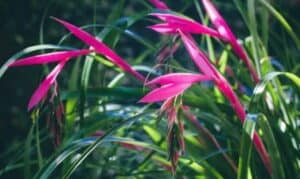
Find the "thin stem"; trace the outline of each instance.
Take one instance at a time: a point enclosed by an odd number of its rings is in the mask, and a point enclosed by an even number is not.
[[[214,144],[217,149],[221,151],[223,150],[221,146],[214,136],[211,134],[209,130],[204,127],[204,126],[200,124],[196,117],[191,113],[188,107],[182,107],[183,110],[185,115],[190,123],[192,123],[194,127],[195,127],[200,131]],[[222,153],[222,154],[225,159],[229,164],[234,171],[236,174],[237,172],[237,167],[233,160],[225,153]]]

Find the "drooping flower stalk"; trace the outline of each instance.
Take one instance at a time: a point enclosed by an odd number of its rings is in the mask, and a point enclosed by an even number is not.
[[[213,4],[212,4],[210,0],[202,0],[202,2],[207,13],[210,19],[222,37],[223,36],[229,42],[237,56],[244,62],[250,72],[252,78],[255,83],[259,83],[259,77],[256,71],[253,66],[249,57],[243,48],[238,42],[237,39],[232,31],[224,19],[220,14]]]

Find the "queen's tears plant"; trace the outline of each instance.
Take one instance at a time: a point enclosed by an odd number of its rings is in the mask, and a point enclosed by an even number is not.
[[[223,2],[210,0],[174,2],[165,2],[157,0],[141,1],[133,1],[146,8],[122,18],[122,13],[126,6],[125,1],[121,0],[116,3],[115,11],[110,17],[115,17],[98,35],[94,35],[84,28],[76,26],[64,20],[53,17],[50,18],[61,25],[74,37],[81,42],[83,47],[77,48],[73,47],[53,46],[54,51],[31,56],[11,58],[1,69],[1,75],[8,69],[22,66],[56,64],[35,91],[29,101],[28,110],[31,115],[33,126],[28,138],[23,160],[19,158],[15,162],[24,162],[25,177],[46,178],[52,177],[65,178],[72,176],[102,178],[150,178],[165,176],[217,178],[300,178],[299,135],[299,85],[298,68],[276,71],[276,63],[285,68],[285,60],[275,61],[271,56],[280,56],[280,52],[272,53],[278,46],[273,44],[272,33],[260,28],[258,23],[270,23],[264,20],[260,22],[256,19],[273,18],[282,24],[282,29],[288,31],[286,38],[293,40],[295,51],[299,52],[298,44],[299,38],[284,17],[267,0]],[[228,2],[234,11],[239,11],[248,29],[247,38],[238,37],[223,13]],[[59,86],[58,76],[69,65],[73,72],[66,75],[72,87]],[[123,36],[127,36],[126,47],[131,49],[136,55],[124,55],[121,44]],[[49,155],[43,146],[49,140],[54,140],[55,148]],[[43,131],[44,117],[47,121],[48,130]],[[132,41],[142,44],[135,47],[130,47]],[[197,16],[189,17],[190,11],[196,12]],[[260,30],[270,37],[261,37]],[[36,147],[27,147],[34,141]],[[7,172],[4,168],[0,174]],[[93,25],[94,31],[99,28]]]

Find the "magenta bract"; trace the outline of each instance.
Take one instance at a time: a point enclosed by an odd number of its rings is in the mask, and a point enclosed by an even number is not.
[[[165,10],[169,9],[167,5],[163,2],[159,0],[149,0],[150,3],[154,5],[153,6],[157,8],[157,9],[161,9]]]
[[[65,21],[61,20],[57,18],[52,18],[61,24],[66,28],[75,36],[81,40],[88,45],[92,46],[95,50],[98,53],[104,56],[120,68],[126,72],[130,73],[131,74],[137,78],[143,81],[144,77],[140,74],[135,71],[130,65],[105,44],[90,34],[76,26]]]
[[[59,73],[60,73],[64,66],[67,60],[64,60],[60,62],[50,73],[34,92],[29,102],[28,106],[28,110],[30,110],[42,100],[46,95],[51,86],[55,81]]]
[[[176,96],[180,94],[185,90],[191,86],[191,84],[189,83],[176,84],[170,83],[172,84],[163,85],[162,87],[155,89],[142,98],[139,102],[146,103],[151,103],[165,100],[172,97]]]
[[[238,42],[237,39],[231,30],[226,22],[217,10],[210,0],[202,0],[202,2],[207,13],[214,26],[216,27],[220,35],[230,43],[233,49],[233,50],[236,54],[246,65],[251,74],[252,77],[255,83],[259,83],[259,78],[247,54],[243,48]]]
[[[186,83],[194,83],[199,82],[205,80],[211,80],[211,78],[207,76],[198,74],[188,73],[172,73],[170,74],[165,75],[155,78],[155,79],[148,82],[147,84],[156,84],[165,85],[171,83],[175,84]]]
[[[167,33],[165,34],[172,33],[176,33],[178,28],[179,29],[184,32],[188,33],[199,34],[203,34],[211,36],[219,39],[222,38],[217,31],[201,24],[191,19],[184,16],[180,16],[179,14],[163,13],[151,13],[150,15],[154,16],[160,19],[166,23],[160,24],[158,24],[148,27],[160,33]]]
[[[174,97],[181,94],[185,90],[190,87],[193,83],[199,82],[205,80],[211,80],[211,77],[203,75],[198,74],[186,73],[171,73],[173,74],[169,74],[161,76],[147,83],[148,85],[157,84],[163,85],[159,88],[155,89],[151,92],[149,93],[140,100],[140,102],[144,102],[147,103],[161,101]]]
[[[63,51],[54,52],[37,55],[20,59],[9,65],[10,67],[19,66],[23,66],[40,64],[44,64],[56,62],[75,57],[83,55],[86,55],[92,52],[92,50],[88,50],[84,49],[83,50],[79,50]]]

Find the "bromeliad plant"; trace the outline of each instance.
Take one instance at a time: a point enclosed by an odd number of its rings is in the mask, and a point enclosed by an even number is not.
[[[39,142],[40,134],[36,135],[37,156],[39,171],[33,175],[37,178],[46,178],[53,176],[68,178],[74,173],[80,177],[86,172],[98,178],[136,176],[154,177],[165,175],[164,170],[156,170],[162,166],[174,175],[185,177],[204,176],[210,178],[261,178],[270,177],[274,178],[295,177],[299,176],[299,146],[294,146],[299,137],[297,129],[298,90],[294,88],[288,93],[276,76],[283,75],[300,85],[300,79],[291,72],[275,72],[269,59],[268,51],[257,36],[257,29],[250,28],[251,48],[245,42],[244,46],[240,43],[227,23],[210,0],[194,1],[197,11],[202,19],[202,23],[171,10],[164,2],[157,0],[148,0],[156,9],[144,16],[128,18],[124,29],[121,19],[104,28],[100,36],[96,37],[83,29],[59,18],[52,18],[67,29],[70,33],[85,44],[89,48],[57,51],[10,61],[2,69],[22,66],[53,63],[57,64],[35,91],[28,104],[28,111],[32,112],[35,126],[50,109],[49,105],[59,105],[48,119],[55,117],[63,131],[62,140],[55,140],[57,152],[45,162]],[[109,36],[112,42],[118,42],[121,31],[146,46],[138,61],[145,61],[154,51],[158,51],[157,59],[161,64],[154,64],[154,70],[148,67],[131,65],[113,50],[115,43],[107,42]],[[60,94],[56,78],[70,59],[85,56],[80,91],[66,91]],[[167,44],[162,40],[156,47],[149,45],[149,41],[128,29],[137,22],[150,17],[159,18],[163,23],[152,24],[147,28],[162,34],[162,38],[171,39]],[[121,74],[113,76],[110,69],[107,76],[101,77],[105,84],[95,89],[89,88],[88,83],[92,75],[99,75],[93,70],[94,61],[102,62],[101,70],[106,71],[104,66],[117,67],[115,71]],[[288,24],[282,16],[266,1],[261,0],[262,5],[283,22]],[[250,97],[242,91],[238,91],[237,86],[247,88],[243,83],[250,84],[255,87]],[[282,154],[286,151],[280,147],[282,142],[293,148],[286,159]],[[255,22],[255,13],[241,11],[243,17],[248,17],[250,22]],[[199,44],[193,37],[206,40],[210,56],[206,55],[203,43]],[[234,69],[231,75],[238,76],[233,81],[227,80],[226,69]],[[213,27],[208,26],[203,16],[200,5],[202,5]],[[134,78],[124,82],[122,88],[120,83],[124,76],[124,72]],[[292,37],[297,44],[299,39],[291,29],[287,28]],[[46,102],[51,85],[53,94],[50,98],[50,104]],[[198,69],[193,72],[194,66],[188,63],[187,54]],[[261,55],[262,61],[253,61],[250,57]],[[140,81],[136,88],[131,86],[130,81]],[[238,0],[234,3],[240,9],[244,8],[242,4]],[[25,169],[28,177],[32,177],[30,167]],[[56,129],[52,127],[52,136],[56,139]],[[243,74],[238,71],[248,71],[250,78]],[[290,100],[285,99],[287,93],[291,94]],[[186,52],[181,51],[180,44],[181,42]],[[219,60],[212,58],[221,53]],[[284,124],[286,131],[279,131]],[[288,137],[283,133],[287,131],[291,133]],[[255,3],[249,0],[248,7]],[[127,166],[121,164],[128,160]],[[120,6],[124,6],[124,2],[120,1]],[[235,59],[240,59],[244,66]],[[61,101],[56,104],[54,99]],[[176,60],[178,55],[182,60]],[[251,80],[245,82],[243,78]],[[261,104],[263,110],[258,109]],[[253,143],[256,150],[252,150]],[[272,84],[266,83],[272,80]],[[166,122],[158,119],[166,119]]]

